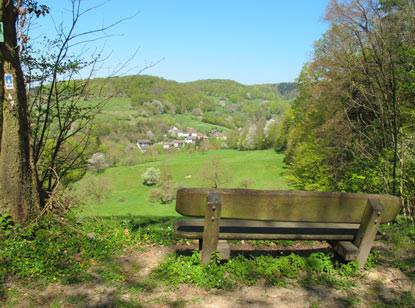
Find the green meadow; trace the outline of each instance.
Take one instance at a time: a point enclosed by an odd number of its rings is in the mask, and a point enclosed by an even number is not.
[[[159,155],[155,161],[133,166],[123,166],[106,169],[101,173],[89,172],[84,179],[91,177],[97,177],[103,179],[111,185],[111,195],[100,203],[94,202],[89,202],[85,205],[85,209],[96,215],[109,218],[121,218],[131,216],[163,217],[170,216],[178,216],[174,208],[174,202],[169,204],[153,203],[148,202],[149,191],[155,186],[146,186],[142,184],[141,175],[150,167],[155,167],[168,172],[176,183],[183,187],[204,187],[199,175],[201,168],[210,168],[208,162],[212,160],[212,156],[221,160],[226,168],[232,175],[230,181],[222,186],[227,188],[238,187],[243,180],[249,181],[249,188],[258,189],[289,189],[283,175],[286,167],[283,161],[284,155],[271,150],[255,151],[215,150],[203,153],[199,152],[190,153],[186,152]],[[82,181],[78,184],[83,185]]]

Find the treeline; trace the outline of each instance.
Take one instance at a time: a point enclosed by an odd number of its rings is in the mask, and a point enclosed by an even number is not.
[[[414,205],[415,185],[415,3],[409,0],[369,0],[351,1],[332,1],[327,10],[325,18],[331,25],[328,31],[315,43],[313,60],[305,65],[298,79],[298,95],[289,111],[285,113],[282,128],[285,133],[285,140],[280,147],[285,148],[287,162],[291,165],[290,176],[296,188],[310,190],[329,190],[355,192],[384,193],[402,196],[407,214]]]
[[[244,85],[232,80],[212,79],[208,79],[206,80],[200,80],[189,83],[190,84],[204,93],[210,96],[214,96],[228,99],[234,103],[243,100],[261,99],[268,100],[289,99],[295,97],[296,83],[265,84],[253,85]]]

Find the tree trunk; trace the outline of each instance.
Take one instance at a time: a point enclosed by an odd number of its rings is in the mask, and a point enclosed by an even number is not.
[[[28,221],[39,207],[40,200],[34,167],[30,141],[30,130],[27,107],[27,100],[23,74],[20,63],[17,42],[16,28],[17,10],[11,0],[0,0],[0,19],[3,23],[5,43],[0,43],[0,57],[1,61],[0,68],[1,79],[0,102],[0,214],[9,213],[17,223]]]

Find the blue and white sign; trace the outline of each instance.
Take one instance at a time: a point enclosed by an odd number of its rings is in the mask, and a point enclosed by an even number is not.
[[[13,80],[13,78],[11,74],[5,74],[5,76],[4,77],[6,90],[9,90],[14,89]]]

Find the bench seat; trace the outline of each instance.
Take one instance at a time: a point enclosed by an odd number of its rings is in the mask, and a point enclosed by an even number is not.
[[[221,219],[219,226],[219,234],[218,239],[223,240],[316,240],[339,241],[352,241],[356,236],[360,226],[359,224],[325,223],[283,222],[259,221]],[[203,239],[204,223],[204,219],[180,219],[175,221],[174,226],[175,237],[189,239]],[[377,241],[383,236],[378,232],[376,236]]]

